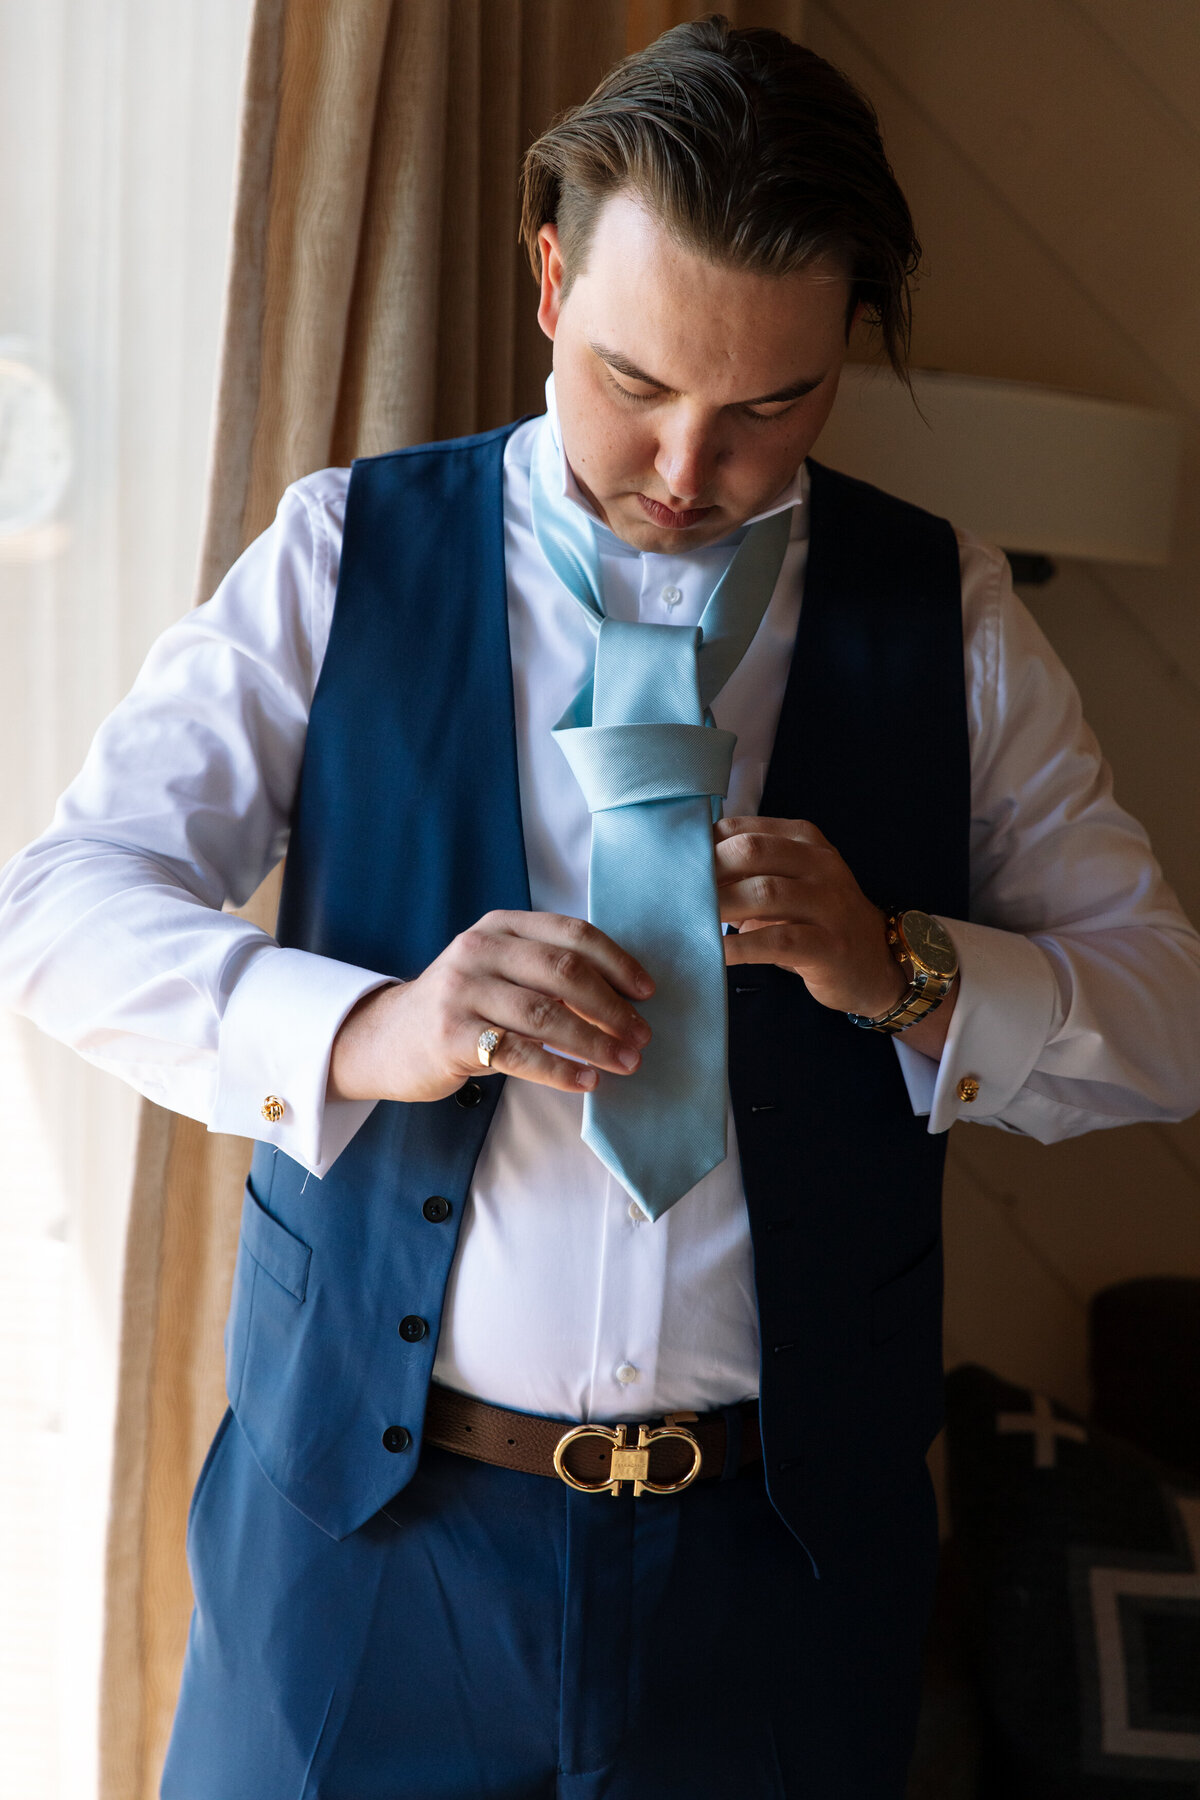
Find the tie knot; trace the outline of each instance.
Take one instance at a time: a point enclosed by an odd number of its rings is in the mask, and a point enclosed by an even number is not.
[[[609,727],[631,723],[654,724],[666,722],[699,726],[702,720],[697,654],[700,638],[699,628],[624,622],[606,618],[600,626],[596,654],[592,720],[595,727]]]
[[[735,740],[734,733],[700,725],[669,723],[632,724],[561,728],[554,733],[592,813],[657,801],[727,794]]]

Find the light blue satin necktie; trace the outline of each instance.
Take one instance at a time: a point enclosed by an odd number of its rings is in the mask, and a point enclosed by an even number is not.
[[[790,532],[790,509],[750,526],[694,628],[627,623],[608,619],[603,610],[595,529],[584,511],[563,495],[559,452],[546,419],[538,434],[530,473],[533,535],[553,571],[583,608],[598,638],[594,673],[553,730],[592,812],[588,913],[590,921],[641,962],[656,980],[655,994],[640,1007],[654,1034],[633,1077],[602,1076],[585,1100],[582,1139],[655,1220],[726,1156],[727,1033],[725,972],[713,856],[714,799],[727,793],[736,734],[713,727],[708,708],[742,658],[761,621],[781,568]]]

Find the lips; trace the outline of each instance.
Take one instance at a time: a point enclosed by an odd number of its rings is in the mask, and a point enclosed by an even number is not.
[[[712,506],[676,511],[640,493],[637,497],[640,505],[652,522],[664,529],[684,530],[700,522],[712,514],[717,509]]]

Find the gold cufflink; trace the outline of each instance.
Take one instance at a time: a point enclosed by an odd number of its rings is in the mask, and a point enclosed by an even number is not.
[[[286,1109],[284,1101],[273,1095],[268,1095],[261,1108],[261,1115],[268,1123],[277,1124],[283,1117]]]
[[[980,1091],[980,1083],[977,1077],[968,1075],[961,1078],[957,1085],[957,1096],[960,1102],[969,1104],[975,1101]]]

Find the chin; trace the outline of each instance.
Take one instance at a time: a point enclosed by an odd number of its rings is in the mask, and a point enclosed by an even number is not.
[[[615,534],[636,551],[668,555],[681,555],[706,546],[721,533],[704,532],[699,529],[676,531],[665,530],[643,523],[628,528],[614,526]]]
[[[690,527],[674,529],[657,525],[646,516],[635,498],[625,503],[623,499],[604,508],[604,517],[615,534],[635,549],[666,554],[677,554],[704,547],[727,535],[736,528],[722,509],[718,509],[712,516]]]

